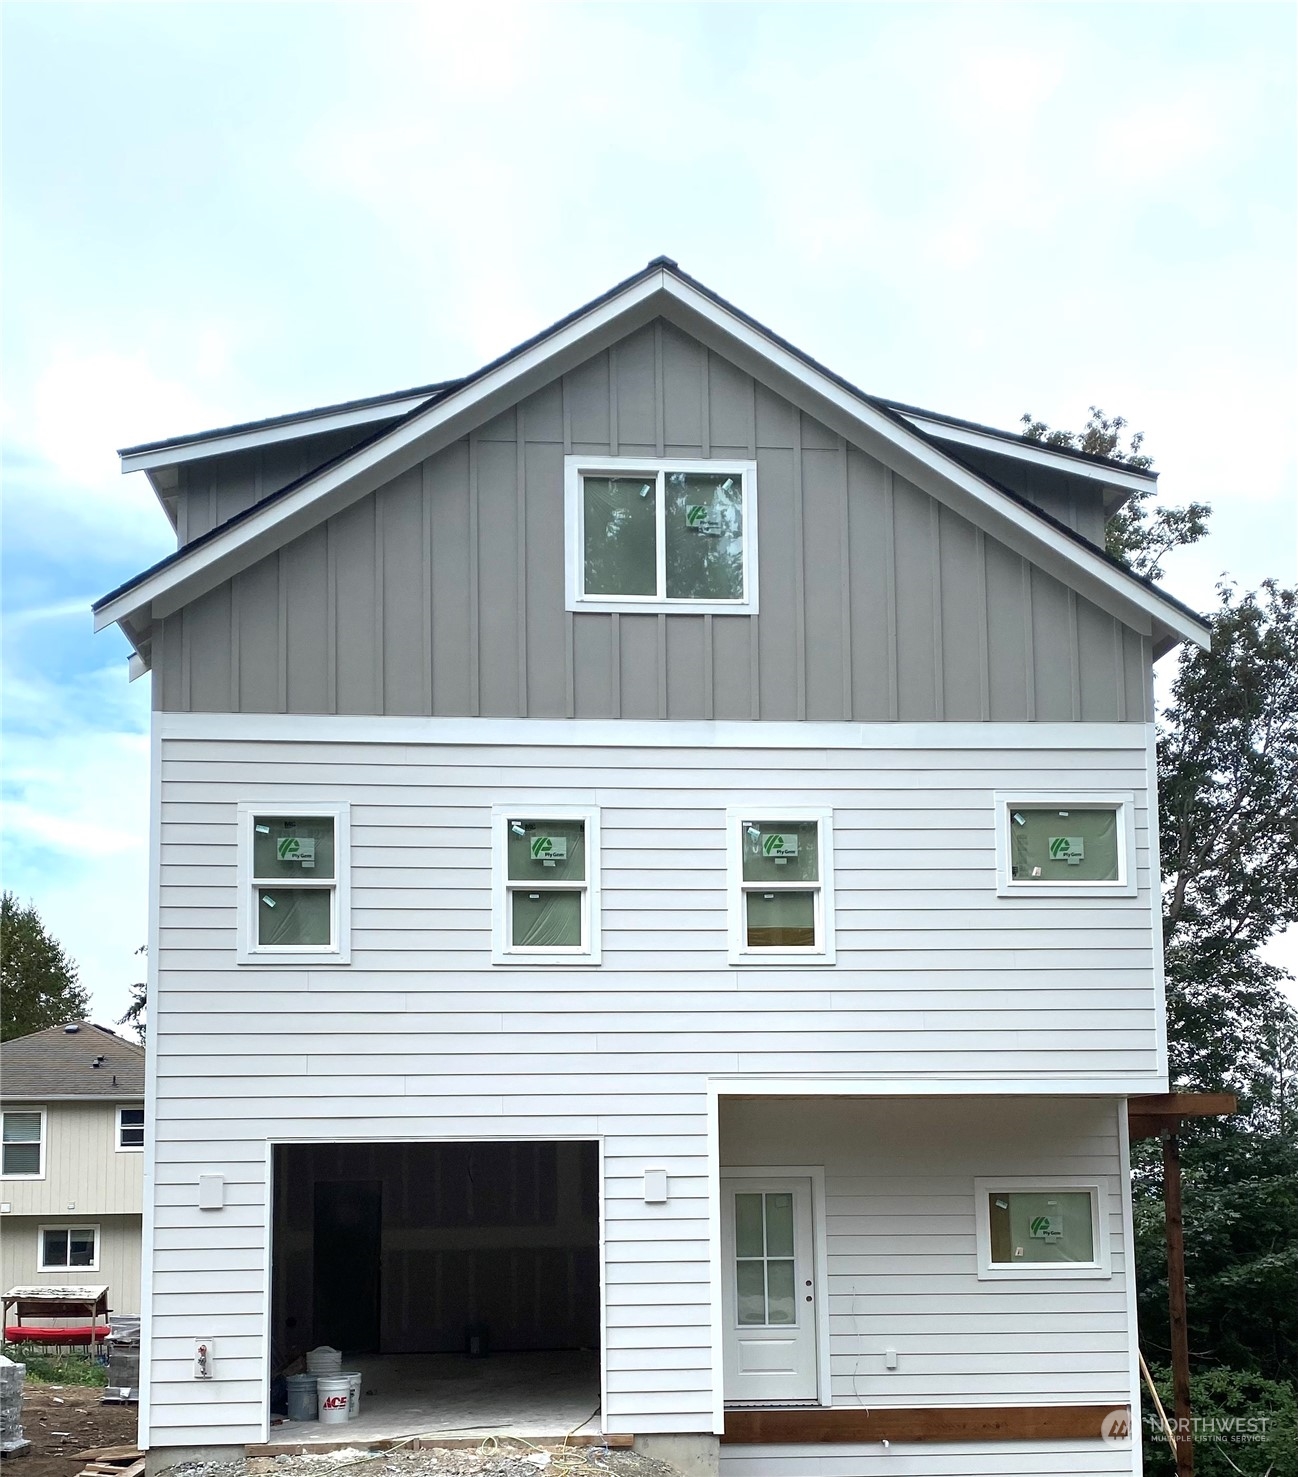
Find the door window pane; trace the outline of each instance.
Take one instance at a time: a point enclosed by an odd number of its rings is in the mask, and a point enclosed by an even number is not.
[[[761,1325],[766,1323],[766,1310],[764,1262],[760,1260],[739,1260],[736,1265],[737,1319],[741,1325]]]
[[[657,592],[657,474],[648,474],[642,477],[583,477],[584,585],[585,594],[617,596],[628,595],[654,596]]]
[[[257,888],[258,943],[263,946],[302,947],[328,947],[331,941],[331,908],[332,890],[326,889]]]
[[[747,943],[750,948],[799,947],[815,947],[815,894],[811,892],[783,891],[768,893],[754,891],[746,894],[747,914]]]
[[[770,1324],[791,1325],[796,1322],[794,1264],[792,1260],[779,1259],[767,1261],[768,1299],[768,1320]]]
[[[744,597],[742,477],[736,475],[671,472],[665,476],[665,550],[667,598],[680,599],[740,600]]]
[[[508,878],[512,881],[534,882],[585,881],[585,822],[578,820],[553,821],[513,819],[507,825]]]
[[[766,1195],[766,1254],[770,1257],[792,1257],[794,1250],[793,1197],[787,1193],[772,1193]]]
[[[764,1253],[762,1214],[762,1194],[735,1194],[736,1254],[740,1257],[761,1257]]]
[[[515,947],[556,948],[580,948],[582,943],[582,894],[578,891],[547,890],[535,892],[518,889],[511,892],[512,910],[511,944]]]
[[[994,1192],[989,1195],[991,1259],[993,1265],[1020,1265],[1062,1263],[1092,1263],[1096,1260],[1092,1216],[1092,1194],[1088,1191],[1023,1191],[1019,1192]]]
[[[1014,881],[1071,882],[1119,881],[1119,860],[1118,811],[1114,808],[1027,809],[1010,806],[1011,875]]]
[[[329,817],[259,816],[254,817],[253,852],[254,876],[260,880],[332,880],[335,874],[334,820]]]

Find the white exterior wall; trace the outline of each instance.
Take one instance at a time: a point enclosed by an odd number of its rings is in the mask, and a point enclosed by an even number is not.
[[[507,731],[487,721],[164,716],[155,743],[159,902],[150,1011],[156,1180],[150,1317],[152,1386],[140,1416],[147,1441],[158,1446],[255,1441],[264,1436],[269,1140],[600,1137],[605,1159],[606,1428],[612,1432],[713,1429],[708,1081],[833,1075],[843,1085],[906,1082],[919,1094],[967,1081],[973,1091],[1155,1091],[1163,1087],[1155,912],[1151,906],[1147,788],[1149,731],[1142,725],[933,725],[916,733],[897,726],[823,725],[746,725],[743,744],[700,725],[509,725],[510,745],[469,741]],[[235,965],[236,804],[273,796],[299,803],[351,802],[352,964],[278,969]],[[598,804],[603,828],[603,964],[597,968],[490,967],[490,806],[524,800]],[[738,969],[727,964],[725,807],[760,797],[834,807],[837,965]],[[1015,787],[1135,794],[1139,893],[1128,899],[997,898],[992,792]],[[217,1379],[200,1385],[189,1377],[195,1335],[217,1339]],[[648,1164],[671,1171],[669,1204],[644,1206],[641,1175]],[[198,1173],[226,1176],[225,1209],[197,1211]],[[931,1385],[933,1403],[970,1403],[961,1376]],[[1039,1404],[1068,1398],[1042,1383]]]

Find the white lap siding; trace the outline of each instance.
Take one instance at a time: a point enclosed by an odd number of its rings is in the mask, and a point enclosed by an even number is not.
[[[984,1081],[1118,1078],[1158,1084],[1154,937],[1149,885],[1145,727],[1130,724],[1130,745],[1086,747],[1086,726],[1075,727],[1077,750],[1025,747],[990,724],[978,749],[700,749],[215,739],[162,739],[158,988],[150,1026],[157,1073],[151,1444],[255,1441],[263,1433],[269,1141],[572,1136],[604,1141],[607,1428],[612,1431],[712,1429],[706,1082],[748,1073]],[[275,794],[284,809],[338,800],[351,803],[352,961],[347,967],[283,968],[235,965],[236,805]],[[600,967],[490,967],[490,806],[524,796],[539,815],[546,800],[601,807],[604,959]],[[725,806],[760,794],[834,807],[837,963],[833,968],[735,968],[727,965]],[[1116,900],[997,898],[992,792],[1017,787],[1135,793],[1139,894]],[[225,1175],[225,1209],[200,1213],[195,1184],[200,1171]],[[668,1167],[672,1194],[666,1207],[643,1205],[645,1166]],[[191,1380],[193,1337],[217,1339],[215,1380]]]

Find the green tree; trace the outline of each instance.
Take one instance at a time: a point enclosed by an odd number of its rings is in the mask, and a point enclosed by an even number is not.
[[[130,1002],[123,1016],[118,1019],[117,1024],[126,1026],[134,1031],[141,1045],[145,1044],[147,1025],[147,982],[137,982],[130,986]],[[147,953],[147,945],[143,945],[135,951],[137,957]]]
[[[77,967],[45,927],[34,904],[21,905],[14,894],[5,892],[0,900],[0,1040],[8,1040],[52,1026],[86,1018],[89,1007],[89,993],[79,984]]]

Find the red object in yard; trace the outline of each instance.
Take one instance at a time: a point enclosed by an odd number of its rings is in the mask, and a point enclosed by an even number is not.
[[[100,1342],[108,1336],[109,1328],[105,1325],[88,1325],[61,1327],[38,1326],[22,1324],[5,1326],[5,1340],[10,1343],[83,1343]]]

